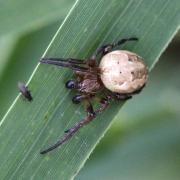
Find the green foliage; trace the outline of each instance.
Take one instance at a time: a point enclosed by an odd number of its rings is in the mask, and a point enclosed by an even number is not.
[[[17,39],[19,39],[14,42],[14,39],[5,37],[6,42],[7,45],[2,47],[3,54],[6,53],[3,51],[3,48],[7,48],[9,50],[10,47],[12,49],[13,46],[14,48],[10,54],[9,57],[1,57],[5,61],[1,62],[2,67],[2,75],[0,76],[0,86],[4,88],[0,88],[0,99],[2,100],[0,102],[1,111],[0,111],[0,118],[2,118],[10,105],[17,95],[18,95],[17,83],[18,81],[26,82],[37,64],[37,63],[56,30],[59,23],[54,23],[48,26],[35,31],[33,31]],[[7,41],[7,39],[10,39],[10,43]],[[10,46],[10,43],[12,44],[12,47]],[[11,42],[12,40],[14,43]]]
[[[85,116],[83,107],[71,104],[71,99],[75,92],[67,91],[64,87],[64,83],[68,79],[72,77],[72,72],[66,69],[60,69],[56,67],[44,65],[38,65],[30,79],[28,86],[32,93],[34,99],[32,103],[23,100],[22,96],[18,96],[6,114],[1,122],[0,131],[0,139],[1,143],[0,154],[1,159],[0,170],[0,177],[6,179],[70,179],[74,177],[83,165],[98,142],[103,136],[112,121],[119,111],[123,103],[113,103],[109,109],[98,117],[90,124],[82,129],[68,142],[60,148],[44,156],[40,155],[39,151],[52,144],[62,136],[63,132]],[[110,1],[106,0],[78,0],[75,4],[48,47],[44,56],[49,57],[68,57],[85,58],[89,57],[98,46],[104,43],[116,41],[123,37],[137,36],[140,40],[136,44],[135,42],[127,44],[122,48],[134,51],[143,57],[150,70],[177,31],[180,23],[180,12],[179,14],[180,3],[176,0],[173,2],[162,0],[158,1],[146,1],[114,0]],[[33,20],[33,16],[29,15],[29,19]],[[29,52],[29,58],[33,48]],[[21,28],[14,31],[19,32]],[[26,22],[25,18],[22,22]],[[38,58],[39,56],[33,56]]]
[[[173,44],[164,55],[160,59],[160,61],[151,74],[146,90],[137,97],[134,98],[125,105],[117,116],[115,121],[108,132],[85,165],[85,166],[75,179],[80,180],[86,179],[87,180],[93,179],[94,180],[124,179],[143,180],[170,180],[168,179],[178,180],[180,175],[179,171],[180,163],[180,146],[179,142],[180,136],[179,132],[180,130],[180,113],[179,109],[180,103],[180,95],[179,91],[180,85],[178,77],[180,66],[179,58],[180,52],[176,50],[179,48],[179,44]]]
[[[25,0],[21,0],[15,1],[7,0],[5,1],[1,1],[0,6],[0,20],[1,24],[0,33],[0,37],[6,35],[19,33],[23,33],[32,31],[32,29],[36,29],[41,28],[48,25],[49,24],[58,20],[67,13],[67,12],[74,1],[75,0],[42,0],[44,1],[38,0],[30,0],[32,1]]]

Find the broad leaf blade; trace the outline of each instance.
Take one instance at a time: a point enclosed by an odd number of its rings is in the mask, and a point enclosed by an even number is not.
[[[90,124],[82,129],[68,142],[60,148],[48,154],[43,156],[39,154],[40,150],[55,142],[62,136],[64,131],[85,116],[83,108],[72,104],[71,99],[75,93],[69,91],[64,88],[64,83],[72,76],[72,72],[68,70],[45,65],[39,65],[28,84],[34,98],[33,103],[24,102],[20,96],[11,107],[1,123],[0,135],[0,139],[2,143],[0,151],[1,163],[0,172],[1,178],[12,179],[26,179],[30,178],[35,179],[71,179],[81,168],[91,152],[109,126],[113,118],[117,113],[122,105],[122,103],[113,103],[109,109],[98,117]],[[180,5],[178,1],[171,2],[169,1],[126,1],[112,0],[111,3],[107,0],[95,1],[79,0],[70,14],[59,30],[45,54],[46,57],[66,57],[85,58],[89,57],[100,44],[115,41],[123,37],[137,36],[141,40],[137,43],[129,43],[122,48],[131,50],[141,55],[145,60],[150,68],[155,62],[176,32],[180,23],[180,15],[179,11]],[[166,29],[167,23],[169,27]]]

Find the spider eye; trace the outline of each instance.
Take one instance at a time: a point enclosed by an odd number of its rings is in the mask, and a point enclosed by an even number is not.
[[[81,95],[77,95],[72,98],[72,102],[75,104],[79,104],[81,102],[82,98],[82,96]]]
[[[74,80],[70,80],[68,81],[67,81],[65,86],[67,87],[65,88],[72,89],[73,89],[77,87],[77,82]]]

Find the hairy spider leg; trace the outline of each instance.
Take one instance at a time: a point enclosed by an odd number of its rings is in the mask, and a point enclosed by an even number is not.
[[[86,100],[87,100],[93,97],[95,95],[89,94],[79,94],[75,95],[72,99],[72,102],[75,104],[79,104],[81,101]]]
[[[47,60],[59,62],[59,61],[64,62],[65,62],[68,63],[66,62],[73,64],[86,64],[86,62],[85,61],[81,59],[70,58],[64,59],[66,58],[43,58],[40,60]]]
[[[98,55],[102,54],[101,55],[101,59],[102,57],[103,56],[113,50],[113,48],[114,48],[123,44],[127,42],[128,41],[136,41],[139,39],[135,37],[131,37],[133,38],[128,38],[119,40],[118,42],[104,45],[97,49],[95,53],[93,54],[92,59],[96,59]]]
[[[90,102],[86,109],[87,115],[87,116],[76,124],[71,128],[65,131],[64,137],[61,139],[56,143],[52,146],[40,152],[42,154],[44,154],[50,151],[51,151],[59,146],[63,144],[68,140],[81,128],[89,123],[93,120],[94,120],[96,116],[107,108],[109,104],[108,98],[102,98],[100,102],[100,107],[94,111],[92,106]]]
[[[87,99],[83,101],[84,103],[85,108],[87,115],[87,117],[94,116],[96,116],[96,114],[92,105],[90,101],[90,99]],[[73,127],[72,128],[65,130],[64,133],[66,133],[70,132]]]
[[[87,67],[80,66],[73,62],[74,63],[70,62],[69,62],[63,59],[61,62],[61,59],[57,60],[51,60],[51,58],[44,58],[39,61],[44,64],[49,64],[58,66],[65,67],[69,68],[75,71],[88,72],[89,72],[89,68]]]
[[[89,100],[89,102],[87,107],[86,108],[87,116],[79,122],[73,127],[65,131],[64,137],[59,141],[52,146],[40,152],[42,154],[48,153],[49,152],[53,150],[59,146],[63,144],[68,140],[82,127],[89,123],[93,120],[94,120],[97,115],[105,110],[108,106],[111,99],[120,100],[126,100],[131,98],[134,93],[138,93],[142,90],[143,86],[142,88],[133,93],[125,94],[111,93],[110,95],[106,95],[105,98],[94,97],[96,98],[94,99],[100,103],[100,107],[98,108],[97,108],[94,112],[93,107]]]
[[[117,43],[113,43],[113,45],[114,47],[119,46],[127,42],[128,41],[138,41],[138,38],[134,37],[130,37],[132,38],[127,38],[119,40]]]
[[[110,99],[115,98],[113,99],[120,100],[126,100],[131,99],[133,95],[138,94],[140,93],[145,86],[144,84],[141,88],[133,92],[134,93],[123,94],[111,92],[110,93],[109,91],[110,95],[105,94],[105,97],[108,97]],[[97,101],[100,102],[101,98],[100,100],[97,96],[95,96],[92,94],[78,94],[72,98],[72,102],[76,104],[79,104],[81,101],[86,100],[93,98]]]
[[[131,99],[133,95],[138,94],[140,93],[145,86],[145,83],[141,88],[131,93],[125,94],[115,93],[111,92],[111,96],[115,99],[118,100],[126,100]]]

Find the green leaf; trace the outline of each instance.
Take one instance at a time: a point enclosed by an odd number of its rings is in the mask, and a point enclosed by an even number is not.
[[[175,180],[179,180],[180,152],[180,147],[179,143],[180,133],[179,135],[180,127],[180,113],[179,109],[180,103],[179,81],[177,78],[179,74],[179,70],[180,64],[179,59],[180,53],[178,49],[180,44],[174,48],[174,43],[161,58],[158,64],[151,74],[149,85],[146,90],[139,97],[135,98],[124,106],[121,111],[116,117],[115,121],[108,132],[103,139],[98,145],[88,161],[86,162],[85,166],[75,179],[78,180],[84,179],[88,180],[92,179],[95,180],[100,178],[103,179],[115,179],[152,180],[167,180],[171,179]],[[156,96],[154,96],[154,92],[156,92]],[[156,89],[162,89],[159,91]]]
[[[108,110],[100,115],[94,122],[83,128],[70,140],[66,144],[46,155],[40,155],[39,151],[54,143],[62,136],[64,131],[72,126],[78,121],[85,116],[83,107],[71,104],[71,99],[76,92],[71,92],[64,88],[64,84],[68,79],[72,78],[72,72],[66,69],[45,65],[40,65],[35,70],[29,82],[29,88],[31,91],[34,99],[32,103],[25,101],[19,96],[12,105],[7,113],[1,122],[0,133],[1,148],[0,151],[1,162],[0,173],[1,178],[10,179],[72,179],[78,172],[85,162],[96,145],[103,136],[113,119],[120,109],[123,103],[114,102]],[[78,0],[73,7],[68,16],[56,34],[45,53],[44,56],[49,57],[64,57],[87,58],[94,52],[97,47],[105,43],[117,41],[121,38],[135,36],[139,38],[139,42],[129,43],[122,48],[134,51],[143,57],[150,70],[177,31],[180,23],[180,3],[176,0],[172,2],[163,0],[159,1],[155,1],[121,0],[112,0],[111,2],[107,0]]]
[[[43,2],[40,0],[30,0],[32,1],[25,0],[21,0],[15,1],[8,0],[4,1],[0,1],[0,20],[1,24],[0,33],[0,37],[6,35],[23,32],[29,32],[33,29],[38,29],[48,25],[49,24],[56,21],[67,13],[74,1],[75,0],[43,0]]]
[[[1,98],[0,105],[1,110],[0,113],[0,119],[1,119],[14,99],[18,95],[17,84],[17,80],[26,81],[30,75],[37,64],[38,60],[41,56],[45,48],[52,37],[55,31],[54,30],[64,18],[74,0],[70,0],[64,1],[65,0],[55,1],[57,0],[51,1],[47,0],[42,3],[41,1],[25,1],[18,3],[13,4],[12,2],[5,1],[1,4],[0,9],[0,15],[2,29],[1,27],[0,32],[0,49],[1,53],[0,62],[0,100]],[[30,2],[31,6],[28,6]],[[20,69],[18,68],[24,66]]]
[[[96,155],[93,161],[88,162],[80,173],[75,179],[78,180],[84,180],[115,179],[151,180],[170,180],[168,179],[178,180],[179,178],[180,157],[179,148],[180,148],[179,141],[180,136],[179,133],[179,118],[180,116],[174,117],[170,115],[159,118],[157,113],[152,116],[143,118],[154,118],[154,122],[157,121],[154,124],[149,121],[144,127],[141,123],[140,126],[134,127],[124,131],[115,136],[116,142],[111,148],[106,146],[107,149],[103,150],[103,148],[99,157]],[[157,108],[157,104],[154,104],[154,107]],[[112,139],[108,139],[109,141]]]
[[[56,22],[56,23],[48,25],[49,26],[44,27],[32,32],[25,35],[20,38],[13,40],[15,39],[10,36],[9,38],[7,37],[4,38],[4,41],[2,41],[2,47],[0,46],[2,53],[1,59],[2,59],[0,68],[0,100],[1,98],[0,105],[1,109],[0,114],[0,119],[2,118],[8,109],[12,102],[18,94],[17,83],[19,81],[26,82],[37,64],[38,60],[41,56],[44,50],[47,46],[49,42],[54,34],[56,30],[59,25],[60,24]],[[19,68],[22,67],[24,68]]]

